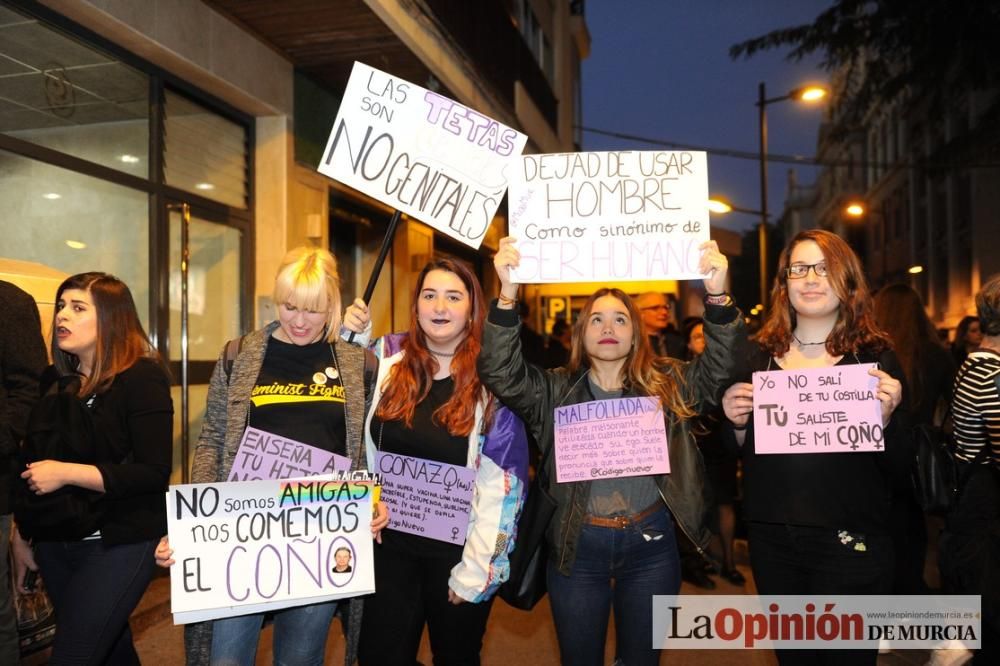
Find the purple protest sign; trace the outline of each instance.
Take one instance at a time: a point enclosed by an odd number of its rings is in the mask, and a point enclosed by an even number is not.
[[[879,452],[884,450],[881,404],[877,397],[878,379],[867,373],[875,365],[870,363],[786,371],[766,371],[753,373],[754,401],[754,450],[760,454],[828,453],[851,452]]]
[[[298,478],[351,470],[351,462],[349,458],[300,442],[251,427],[247,427],[241,440],[228,480],[235,481]]]
[[[376,458],[376,467],[382,478],[381,501],[388,505],[390,512],[389,528],[450,543],[464,544],[471,512],[471,504],[476,474],[475,469],[379,451]]]
[[[555,452],[558,482],[627,477],[669,472],[668,445],[663,412],[657,399],[649,397],[633,397],[588,402],[555,408]]]

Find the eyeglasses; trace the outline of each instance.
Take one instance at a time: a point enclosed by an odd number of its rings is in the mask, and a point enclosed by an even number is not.
[[[823,262],[812,264],[793,264],[786,269],[786,274],[788,279],[799,279],[807,277],[810,269],[812,269],[817,277],[828,277],[828,272],[827,265]]]
[[[649,311],[653,310],[658,311],[669,311],[670,307],[668,305],[664,305],[660,304],[662,305],[658,305],[643,307],[639,309],[642,311]]]

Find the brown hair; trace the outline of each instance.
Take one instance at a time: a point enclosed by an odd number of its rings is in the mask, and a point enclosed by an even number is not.
[[[926,363],[921,362],[921,354],[930,346],[944,347],[933,324],[927,316],[919,294],[906,284],[892,284],[878,291],[874,298],[874,314],[877,322],[888,334],[892,342],[893,348],[902,368],[909,387],[917,400],[921,397],[927,368]],[[914,401],[913,408],[914,414],[927,405],[919,405]],[[934,405],[928,407],[933,410]]]
[[[623,303],[633,324],[632,343],[623,370],[623,383],[627,386],[639,390],[646,395],[659,398],[663,406],[671,411],[681,421],[698,415],[683,396],[684,379],[681,370],[681,362],[668,357],[655,357],[642,327],[640,314],[631,298],[620,289],[605,287],[594,292],[583,307],[574,324],[570,360],[566,367],[572,374],[582,367],[590,367],[589,358],[584,347],[584,329],[597,299],[606,296],[614,297]]]
[[[402,343],[403,359],[390,370],[386,388],[375,414],[381,420],[401,420],[411,428],[416,405],[428,396],[439,363],[428,349],[425,335],[419,324],[417,312],[419,298],[427,275],[434,270],[446,271],[455,275],[462,281],[470,296],[470,320],[466,325],[468,335],[459,343],[451,362],[451,375],[454,381],[454,390],[449,400],[432,415],[435,422],[445,427],[451,436],[468,436],[474,427],[476,406],[481,402],[483,391],[476,369],[476,364],[480,350],[485,313],[484,298],[478,281],[466,266],[450,259],[439,259],[427,263],[418,277],[411,304],[409,333]],[[491,416],[492,399],[486,407],[484,423],[488,424]]]
[[[92,298],[96,317],[96,343],[90,375],[83,378],[79,394],[83,396],[106,391],[113,381],[115,376],[129,368],[142,358],[149,358],[160,362],[160,358],[142,327],[131,292],[126,284],[116,277],[102,272],[89,272],[70,276],[59,286],[56,296],[56,306],[53,317],[53,332],[57,328],[58,304],[66,290],[76,289],[88,292]],[[79,359],[76,355],[59,350],[57,338],[53,334],[51,352],[54,364],[61,375],[79,374]]]
[[[777,272],[771,294],[771,306],[762,328],[753,339],[773,356],[782,356],[789,350],[796,321],[796,314],[790,304],[787,287],[787,273],[793,248],[800,243],[810,241],[817,244],[823,255],[828,271],[828,280],[840,302],[837,321],[826,343],[827,352],[835,357],[860,350],[878,353],[890,347],[889,339],[876,325],[872,308],[872,300],[860,261],[848,244],[838,236],[825,230],[813,229],[800,232],[791,240],[779,256]]]

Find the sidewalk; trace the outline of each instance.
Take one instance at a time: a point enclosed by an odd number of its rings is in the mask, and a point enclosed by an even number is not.
[[[557,642],[547,597],[530,613],[516,610],[498,599],[494,604],[482,654],[483,665],[519,664],[523,666],[559,666]],[[159,576],[151,586],[132,619],[138,653],[144,664],[184,664],[183,627],[173,625],[169,611],[169,578]],[[681,651],[664,651],[661,664],[696,664],[704,666],[777,666],[777,660],[770,651],[745,651],[713,650]],[[738,587],[716,577],[717,588],[711,592],[683,583],[682,594],[752,594],[756,592],[749,567],[746,563],[744,545],[742,563],[737,566],[748,579],[747,586]],[[879,656],[878,666],[922,666],[929,658],[927,651],[900,651]],[[342,665],[344,644],[339,625],[335,621],[327,647],[326,664]],[[260,665],[271,665],[271,630],[269,626],[263,632],[257,660]],[[417,660],[426,665],[433,664],[426,633]],[[614,628],[612,619],[605,660],[606,664],[612,664]]]

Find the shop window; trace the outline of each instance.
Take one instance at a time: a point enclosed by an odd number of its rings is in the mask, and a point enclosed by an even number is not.
[[[0,151],[0,201],[4,202],[3,242],[0,251],[0,261],[11,259],[36,265],[18,265],[15,271],[21,275],[57,271],[66,275],[97,270],[113,273],[129,285],[144,325],[148,325],[149,302],[148,228],[149,196],[145,193],[9,153]],[[33,294],[37,300],[53,299],[53,294]]]
[[[4,134],[140,177],[149,176],[149,77],[112,56],[0,3],[0,131]]]
[[[246,209],[248,205],[248,138],[246,128],[168,89],[164,97],[164,176],[166,184],[239,209]]]

